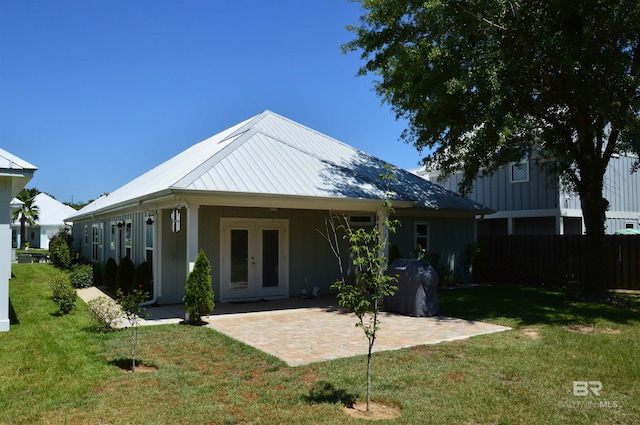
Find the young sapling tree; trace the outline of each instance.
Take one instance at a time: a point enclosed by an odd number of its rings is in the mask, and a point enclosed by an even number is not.
[[[322,234],[329,243],[332,250],[338,261],[341,278],[333,284],[332,288],[338,291],[337,299],[340,306],[354,313],[357,318],[356,326],[362,329],[368,341],[367,365],[366,406],[368,412],[370,407],[371,369],[372,351],[380,325],[379,314],[383,303],[384,297],[394,295],[398,288],[394,284],[398,277],[386,275],[388,260],[385,251],[389,244],[389,234],[395,232],[396,228],[400,223],[390,218],[394,211],[390,200],[391,196],[388,187],[389,180],[394,178],[389,167],[385,167],[385,172],[379,176],[387,183],[387,191],[382,204],[382,214],[378,214],[376,225],[371,230],[363,227],[355,228],[351,226],[347,217],[331,217],[326,222],[326,233]],[[355,279],[348,279],[342,262],[338,234],[341,230],[344,234],[343,237],[348,243],[352,261],[352,265],[355,269]]]
[[[132,371],[136,372],[136,356],[138,340],[138,327],[141,319],[140,314],[144,311],[144,307],[140,304],[148,298],[149,294],[140,289],[135,289],[125,293],[119,288],[116,294],[116,298],[119,305],[121,306],[125,316],[131,326],[131,347]]]

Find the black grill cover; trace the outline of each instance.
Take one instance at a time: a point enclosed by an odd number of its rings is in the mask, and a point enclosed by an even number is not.
[[[439,315],[439,305],[437,293],[437,288],[439,279],[437,273],[427,260],[420,260],[398,259],[392,263],[387,272],[390,275],[397,275],[398,279],[396,285],[399,289],[394,296],[387,296],[384,300],[384,304],[385,310],[399,313],[399,314],[417,317],[425,317]]]

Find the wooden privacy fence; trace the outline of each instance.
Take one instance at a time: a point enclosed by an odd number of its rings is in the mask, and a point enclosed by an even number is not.
[[[510,236],[479,236],[479,245],[483,264],[476,263],[473,267],[479,267],[482,272],[477,276],[484,280],[500,283],[549,284],[557,284],[581,280],[585,273],[585,237],[577,235],[573,236],[537,235],[514,235]],[[607,287],[611,289],[640,289],[640,236],[615,236],[607,235],[605,239],[607,256],[603,258],[601,266],[606,270]]]

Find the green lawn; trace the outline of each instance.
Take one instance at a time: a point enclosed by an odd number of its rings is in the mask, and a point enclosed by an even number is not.
[[[156,372],[124,373],[117,366],[128,359],[129,331],[96,334],[82,301],[70,315],[59,316],[48,287],[48,279],[58,271],[48,264],[14,264],[10,289],[12,321],[11,331],[0,335],[0,424],[216,424],[363,423],[344,414],[339,403],[310,403],[309,390],[316,381],[328,381],[343,393],[364,396],[366,359],[362,356],[292,368],[272,357],[206,328],[174,325],[141,328],[138,356],[145,364],[157,367]],[[571,302],[559,291],[514,286],[443,290],[440,295],[442,314],[512,326],[515,330],[449,343],[417,347],[373,355],[372,398],[401,405],[403,414],[391,423],[474,424],[640,424],[640,297],[630,295],[614,306]],[[573,396],[573,381],[601,381],[600,396]]]

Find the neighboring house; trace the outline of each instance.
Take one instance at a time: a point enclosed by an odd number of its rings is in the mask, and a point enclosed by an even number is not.
[[[478,234],[509,235],[542,234],[547,235],[584,234],[584,224],[579,195],[566,191],[557,177],[550,176],[533,161],[526,160],[499,169],[496,173],[490,176],[477,178],[467,199],[475,201],[494,209],[498,213],[482,218],[478,224]],[[616,155],[611,160],[605,174],[603,196],[611,203],[606,214],[606,233],[611,234],[622,229],[640,229],[640,172],[630,173],[631,168],[637,157]],[[461,174],[455,174],[439,184],[450,190],[458,191],[458,185],[462,178]],[[428,172],[423,169],[411,171],[431,181],[438,181],[439,172]]]
[[[13,202],[15,197],[31,179],[38,168],[0,148],[0,331],[8,331],[10,326],[9,311],[9,299],[8,282],[11,276],[11,219],[12,209],[20,205]]]
[[[67,219],[74,222],[73,236],[83,256],[102,265],[111,257],[117,261],[128,255],[137,265],[146,260],[151,264],[154,277],[154,300],[162,304],[182,302],[187,275],[200,249],[204,250],[212,265],[212,284],[217,300],[228,301],[286,298],[317,287],[324,294],[340,276],[337,261],[320,232],[326,232],[325,220],[333,214],[346,214],[354,226],[372,226],[383,212],[382,201],[388,189],[380,178],[385,162],[268,110],[195,145],[111,193],[96,200]],[[453,271],[462,266],[465,247],[475,241],[475,215],[491,213],[489,209],[400,169],[395,169],[396,177],[390,184],[396,215],[403,224],[391,238],[405,257],[410,257],[418,244],[430,251],[437,252]]]
[[[69,223],[64,222],[65,219],[76,212],[75,209],[58,201],[45,193],[39,193],[35,198],[34,203],[39,209],[38,213],[39,217],[38,221],[32,226],[27,223],[25,230],[25,234],[26,240],[31,248],[49,249],[49,243],[53,236],[63,227],[69,227]],[[15,248],[21,246],[20,235],[20,222],[17,220],[12,223],[12,246]]]

